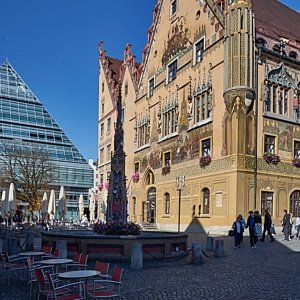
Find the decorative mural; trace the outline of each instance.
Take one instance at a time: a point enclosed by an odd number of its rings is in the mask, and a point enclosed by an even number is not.
[[[171,28],[168,33],[167,41],[165,43],[165,47],[163,51],[162,60],[162,65],[166,65],[170,59],[172,57],[186,49],[188,46],[192,44],[190,40],[190,34],[191,34],[189,29],[184,26],[186,26],[186,22],[185,17],[182,16],[177,18],[176,19],[171,25]]]
[[[278,128],[278,134],[279,138],[278,149],[281,150],[292,152],[292,147],[293,131],[293,127],[292,125],[280,122],[279,121]]]

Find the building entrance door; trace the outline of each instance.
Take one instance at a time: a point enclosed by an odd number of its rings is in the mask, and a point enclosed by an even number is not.
[[[147,197],[148,204],[147,221],[147,222],[151,224],[155,224],[156,222],[156,188],[153,187],[149,189]]]

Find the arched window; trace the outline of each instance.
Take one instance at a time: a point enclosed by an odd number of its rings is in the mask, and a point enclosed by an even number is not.
[[[203,214],[209,214],[210,198],[210,192],[208,188],[204,188],[202,191],[203,201]]]
[[[300,191],[298,190],[292,193],[290,197],[290,212],[292,213],[293,217],[299,217],[300,215]]]
[[[164,206],[165,206],[164,208],[165,214],[170,214],[170,195],[169,193],[165,193],[164,198]]]

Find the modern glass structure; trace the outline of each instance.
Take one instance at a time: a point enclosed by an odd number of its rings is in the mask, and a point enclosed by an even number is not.
[[[63,131],[53,119],[42,104],[7,60],[0,66],[0,143],[9,143],[14,140],[25,142],[34,145],[43,145],[43,148],[48,151],[50,157],[57,165],[58,179],[56,191],[58,200],[59,186],[64,186],[66,193],[68,212],[66,217],[75,219],[78,218],[78,199],[81,192],[87,202],[88,197],[88,189],[93,187],[93,171],[87,162]]]

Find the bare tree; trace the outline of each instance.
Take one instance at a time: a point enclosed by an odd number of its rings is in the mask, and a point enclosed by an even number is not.
[[[29,210],[32,216],[34,210],[41,210],[41,203],[44,191],[46,191],[56,184],[58,176],[55,163],[50,158],[48,152],[39,145],[37,145],[21,142],[20,143],[13,142],[9,143],[1,143],[0,148],[1,182],[2,186],[8,187],[11,182],[15,183],[17,199],[29,204]]]

